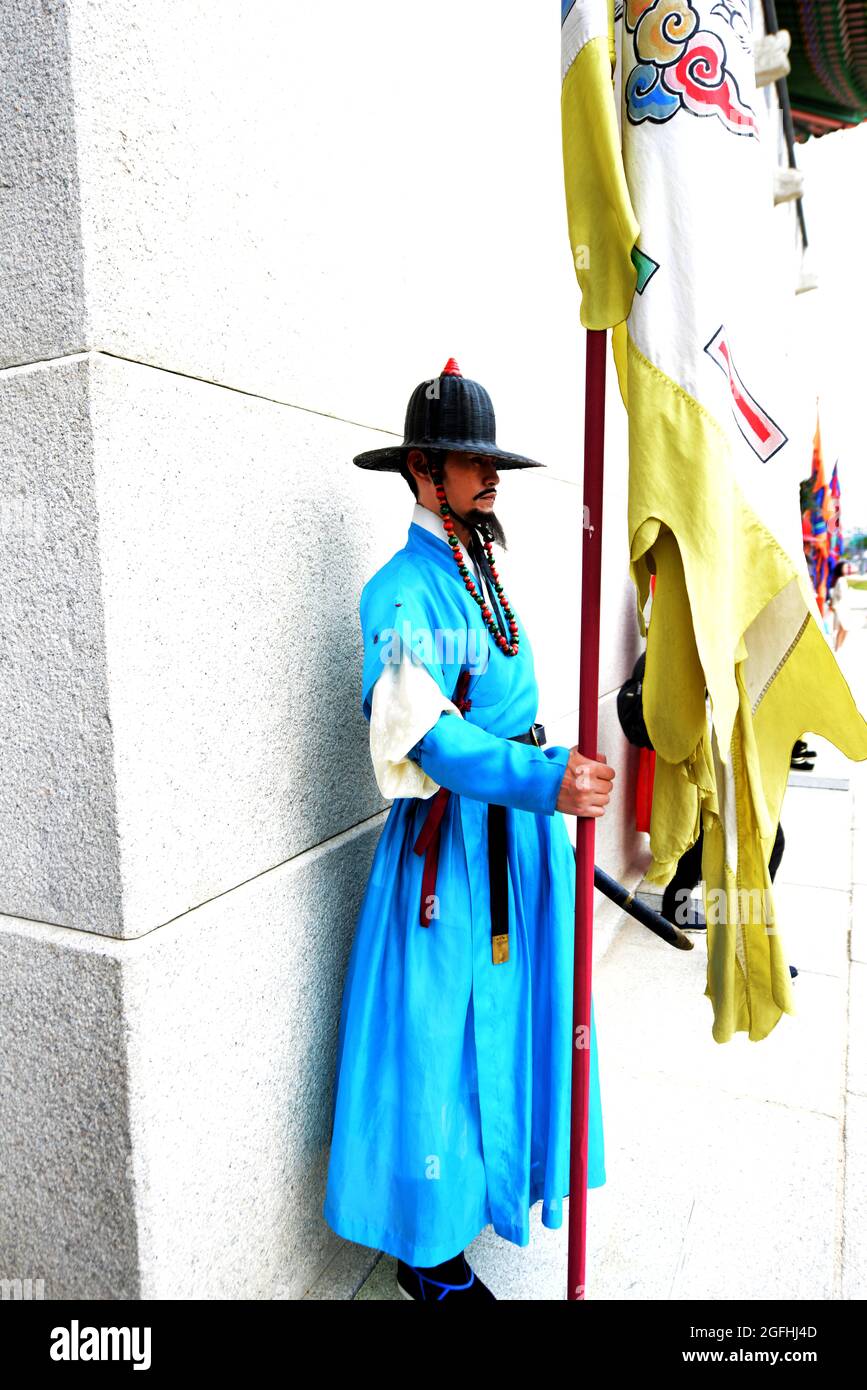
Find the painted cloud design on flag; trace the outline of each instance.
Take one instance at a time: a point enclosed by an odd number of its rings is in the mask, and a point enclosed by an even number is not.
[[[632,34],[636,60],[626,80],[626,107],[629,120],[635,125],[647,121],[663,124],[683,109],[696,116],[716,116],[732,134],[759,136],[754,111],[742,100],[735,76],[728,65],[728,57],[722,38],[711,29],[701,29],[701,14],[688,0],[626,0],[624,15],[627,31]]]

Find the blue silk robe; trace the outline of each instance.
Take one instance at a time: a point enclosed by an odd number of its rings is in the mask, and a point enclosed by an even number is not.
[[[555,807],[569,749],[508,742],[537,719],[538,690],[530,645],[519,611],[520,653],[506,657],[490,638],[445,540],[412,522],[405,546],[366,583],[361,598],[364,661],[362,709],[369,721],[373,683],[396,651],[412,650],[451,700],[463,664],[472,670],[465,716],[444,712],[408,754],[436,783],[451,790],[442,823],[436,890],[439,913],[426,928],[419,921],[423,859],[412,850],[430,803],[420,796],[394,799],[381,834],[357,922],[345,983],[339,1026],[331,1150],[323,1215],[336,1234],[418,1265],[436,1265],[464,1249],[488,1223],[501,1236],[521,1246],[529,1243],[529,1208],[541,1199],[543,1225],[560,1228],[569,1178],[575,858],[563,816]],[[507,806],[509,961],[492,962],[487,845],[487,802]],[[606,1182],[594,1010],[591,1006],[588,1186]]]

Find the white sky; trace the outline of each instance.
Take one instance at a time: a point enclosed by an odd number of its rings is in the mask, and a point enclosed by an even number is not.
[[[801,343],[815,381],[827,477],[837,457],[841,491],[841,519],[846,532],[860,526],[867,531],[867,438],[865,434],[865,409],[867,397],[867,215],[867,121],[862,126],[796,145],[796,161],[806,176],[803,203],[809,246],[806,264],[818,273],[818,289],[798,295],[797,316],[802,332]]]

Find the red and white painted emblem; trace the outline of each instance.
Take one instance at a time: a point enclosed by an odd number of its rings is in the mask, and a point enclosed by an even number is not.
[[[749,445],[762,461],[767,462],[787,441],[787,437],[782,430],[746,389],[735,367],[725,328],[722,324],[703,349],[728,377],[732,401],[732,410],[736,424]]]

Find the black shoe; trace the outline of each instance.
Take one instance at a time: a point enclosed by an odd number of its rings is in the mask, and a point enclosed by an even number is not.
[[[399,1259],[397,1263],[397,1283],[399,1291],[404,1298],[417,1301],[467,1300],[486,1301],[496,1301],[495,1296],[470,1267],[462,1254],[459,1259],[465,1276],[456,1282],[436,1278]],[[447,1269],[452,1262],[446,1262]]]
[[[806,743],[799,739],[794,743],[790,759],[790,768],[799,771],[813,771],[817,751],[807,747]]]

